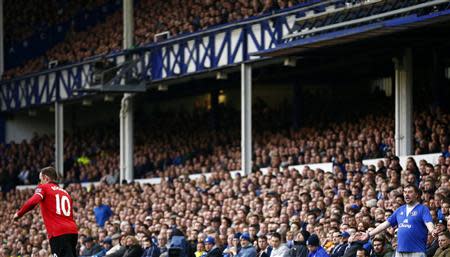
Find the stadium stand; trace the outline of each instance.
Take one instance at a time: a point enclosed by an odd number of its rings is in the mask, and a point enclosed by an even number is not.
[[[441,157],[438,163],[429,164],[422,160],[417,163],[412,159],[408,162],[408,168],[395,170],[395,158],[386,160],[384,169],[376,170],[372,167],[362,167],[366,172],[358,171],[355,166],[348,166],[345,179],[329,171],[305,169],[300,171],[284,168],[279,172],[272,168],[266,176],[257,171],[246,177],[231,178],[226,170],[216,170],[209,180],[204,177],[192,182],[184,176],[156,185],[143,184],[115,185],[101,184],[95,187],[84,188],[79,184],[72,184],[67,187],[75,200],[74,205],[77,223],[80,227],[79,249],[80,255],[86,248],[92,249],[92,241],[110,249],[122,242],[122,246],[126,245],[130,235],[136,237],[139,247],[148,247],[148,239],[157,244],[162,254],[167,253],[171,235],[176,228],[182,231],[191,245],[188,249],[193,249],[208,236],[212,236],[222,250],[232,244],[235,234],[247,232],[252,243],[257,237],[276,232],[281,233],[282,243],[289,243],[289,234],[299,234],[300,228],[319,235],[321,244],[329,251],[337,242],[332,239],[333,232],[346,231],[350,234],[350,241],[356,231],[363,231],[381,222],[396,208],[403,203],[402,186],[415,180],[414,173],[409,167],[415,166],[420,174],[419,180],[415,181],[421,187],[423,202],[430,207],[435,222],[449,218],[448,203],[449,192],[450,158]],[[0,223],[1,254],[8,256],[29,256],[48,249],[48,241],[43,233],[43,225],[36,211],[14,225],[4,222]],[[33,190],[13,191],[1,196],[0,218],[5,221],[10,219],[19,205],[32,194]],[[110,206],[114,213],[102,228],[97,225],[93,213],[94,208],[99,202],[99,198],[103,204]],[[394,229],[390,229],[383,235],[388,245],[395,245]]]
[[[37,70],[48,68],[57,64],[57,60],[53,59],[48,59],[52,56],[45,55],[46,51],[63,41],[66,36],[71,32],[84,31],[100,22],[104,22],[104,19],[120,7],[120,3],[109,0],[59,1],[35,1],[31,3],[28,1],[5,1],[5,47],[6,69],[14,69],[24,74]],[[29,60],[28,65],[24,65],[26,60]]]
[[[73,1],[60,1],[56,0],[46,1],[35,1],[31,4],[27,1],[20,0],[18,1],[5,1],[5,6],[4,7],[7,11],[4,18],[5,22],[5,41],[10,42],[15,42],[25,40],[30,37],[33,33],[40,32],[50,27],[64,22],[70,19],[84,9],[91,9],[103,5],[107,0],[95,0]]]
[[[334,162],[344,173],[348,164],[353,164],[361,160],[379,158],[390,156],[394,151],[394,121],[391,115],[361,115],[358,119],[351,121],[337,121],[321,124],[317,116],[314,122],[297,130],[289,129],[288,122],[290,115],[283,109],[273,110],[261,103],[254,110],[254,122],[256,130],[254,145],[254,169],[314,163]],[[209,125],[209,112],[199,111],[192,114],[167,112],[158,112],[137,122],[141,124],[152,124],[145,126],[139,126],[136,132],[135,161],[135,178],[168,177],[177,177],[181,175],[210,172],[218,170],[238,170],[240,166],[239,131],[239,122],[235,110],[223,108],[220,119],[224,125],[217,131],[211,132]],[[67,137],[65,144],[65,166],[66,174],[65,183],[107,180],[111,183],[117,182],[119,169],[118,156],[117,133],[112,125],[103,129],[90,129],[78,131]],[[0,145],[2,165],[0,183],[4,192],[8,191],[16,185],[25,184],[36,184],[39,168],[53,163],[53,138],[48,135],[37,136],[29,142],[12,143],[5,145]],[[448,153],[449,139],[448,123],[450,118],[448,114],[437,111],[419,112],[415,118],[415,154]]]
[[[239,174],[232,178],[230,171],[240,169],[239,113],[233,109],[221,106],[217,111],[221,125],[212,130],[210,124],[211,114],[205,110],[196,110],[192,113],[163,111],[144,117],[137,115],[134,151],[135,178],[163,177],[160,184],[118,183],[119,162],[117,125],[78,129],[64,136],[65,176],[61,181],[73,197],[75,218],[79,227],[78,252],[80,256],[213,257],[205,253],[205,244],[215,244],[223,257],[232,257],[236,247],[255,248],[258,257],[273,257],[259,239],[270,238],[269,245],[279,250],[273,239],[279,234],[285,252],[281,257],[300,257],[296,252],[311,234],[318,235],[313,244],[321,245],[330,254],[339,243],[349,240],[355,250],[364,246],[371,257],[390,257],[397,244],[396,232],[392,227],[371,241],[383,243],[381,253],[355,238],[356,232],[365,232],[381,223],[403,203],[403,187],[412,184],[419,186],[421,200],[431,211],[433,222],[441,231],[450,230],[450,143],[449,114],[437,108],[420,108],[414,102],[414,154],[439,153],[437,161],[431,163],[419,158],[408,157],[406,165],[401,166],[395,152],[394,119],[387,99],[359,99],[366,103],[361,109],[352,95],[339,105],[331,101],[322,102],[312,98],[304,100],[310,109],[305,110],[301,128],[292,128],[290,107],[271,108],[257,100],[253,107],[253,170],[247,177]],[[32,189],[16,190],[18,184],[37,184],[39,169],[53,163],[54,137],[36,134],[32,140],[0,145],[0,256],[49,256],[49,241],[45,236],[44,224],[35,209],[17,222],[12,222],[13,215],[23,202],[34,193]],[[167,31],[173,36],[204,29],[297,5],[300,1],[200,0],[176,1],[141,0],[136,17],[136,43],[140,46],[152,41],[156,33]],[[27,65],[7,73],[8,78],[43,69],[49,57],[58,60],[60,65],[80,61],[98,54],[106,54],[120,49],[122,16],[116,12],[104,22],[87,31],[69,34],[66,41],[48,51],[45,57],[30,61]],[[338,16],[342,21],[359,17],[383,8],[406,7],[414,1],[352,0],[348,4],[370,2],[370,7],[347,11],[345,16]],[[317,10],[313,26],[324,27],[336,21],[332,15],[324,19],[320,12],[333,10]],[[318,163],[333,162],[332,170],[306,167],[300,170],[290,169],[292,165]],[[437,241],[429,236],[427,257],[433,257]],[[379,158],[377,165],[365,165],[361,160]],[[114,214],[98,213],[101,205],[108,206]],[[85,187],[80,182],[101,181]],[[197,174],[199,178],[195,180],[188,178],[189,174]],[[99,219],[102,214],[107,221],[101,225]],[[344,257],[355,257],[349,253]]]
[[[304,0],[288,0],[268,1],[256,0],[230,1],[226,0],[216,1],[166,1],[142,0],[137,4],[135,17],[135,46],[142,46],[153,42],[156,34],[167,31],[171,37],[210,28],[221,24],[230,23],[288,8],[308,2]],[[28,61],[22,66],[7,70],[3,75],[3,79],[7,80],[22,75],[47,69],[49,60],[58,60],[58,66],[82,61],[90,57],[112,53],[121,49],[122,33],[122,14],[119,10],[106,19],[105,22],[83,31],[69,33],[64,41],[51,48],[42,56]],[[61,10],[54,7],[55,11]],[[29,30],[27,25],[24,30]],[[24,22],[29,22],[26,18]]]

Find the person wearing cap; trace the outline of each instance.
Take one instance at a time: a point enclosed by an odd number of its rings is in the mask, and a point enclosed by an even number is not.
[[[99,244],[94,241],[93,237],[89,236],[83,240],[83,243],[85,247],[81,254],[81,256],[90,256],[95,255],[101,252],[103,249]]]
[[[419,189],[414,185],[408,185],[404,187],[403,193],[405,204],[396,209],[394,213],[385,221],[369,232],[363,233],[360,234],[360,240],[367,240],[371,237],[383,231],[389,227],[398,227],[398,239],[396,253],[396,257],[417,257],[425,255],[426,251],[427,234],[431,232],[433,236],[436,236],[436,231],[433,224],[429,208],[419,203]]]
[[[430,240],[429,244],[427,244],[426,255],[428,257],[432,257],[436,254],[435,253],[439,247],[438,238],[436,237],[432,238],[431,237]],[[438,234],[446,230],[447,228],[447,223],[445,219],[439,219],[436,224],[435,229],[437,234]]]
[[[222,256],[222,252],[218,246],[216,246],[214,237],[210,236],[208,236],[204,241],[205,248],[206,252],[206,255],[203,257],[220,257]]]
[[[393,249],[392,248],[389,244],[386,243],[386,241],[385,237],[381,235],[376,235],[372,241],[372,249],[370,253],[370,257],[393,257],[394,253]]]
[[[273,233],[272,234],[270,240],[270,245],[272,248],[271,254],[270,257],[287,257],[289,252],[289,248],[284,244],[281,241],[281,236],[279,233],[275,232]]]
[[[112,241],[111,237],[106,237],[102,242],[102,249],[103,247],[102,251],[100,251],[97,255],[96,253],[96,257],[101,257],[105,256],[107,251],[110,249],[111,249],[112,245]]]
[[[226,248],[224,249],[223,253],[223,257],[229,257],[233,255],[234,254],[235,256],[240,249],[240,239],[241,233],[238,232],[233,235],[230,235],[228,240],[228,244]],[[231,245],[230,243],[231,240]]]
[[[439,219],[436,225],[436,229],[438,234],[447,230],[447,222],[445,218],[441,218],[443,219]]]
[[[296,234],[294,238],[294,246],[290,249],[288,253],[288,257],[307,257],[309,253],[309,251],[307,247],[306,246],[306,242],[310,235],[309,231],[303,230],[302,230]]]
[[[233,255],[237,257],[256,257],[256,250],[253,246],[250,241],[250,236],[249,234],[245,232],[240,237],[240,242],[241,248],[238,253],[232,252]]]
[[[335,247],[331,250],[330,255],[332,257],[340,257],[344,255],[345,251],[348,246],[348,239],[350,236],[351,235],[347,232],[345,231],[341,233],[339,232],[334,232],[333,235],[333,240],[335,240],[337,241]]]
[[[112,247],[106,252],[106,256],[111,257],[118,257],[123,256],[123,255],[125,251],[125,247],[122,245],[121,244],[121,238],[122,238],[121,234],[117,233],[111,236],[112,243]]]
[[[311,234],[306,243],[309,251],[308,257],[330,257],[323,247],[320,245],[320,241],[318,236],[315,234]]]

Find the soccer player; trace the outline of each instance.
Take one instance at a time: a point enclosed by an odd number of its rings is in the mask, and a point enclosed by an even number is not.
[[[42,169],[39,175],[41,183],[37,187],[33,196],[29,199],[26,202],[18,212],[14,215],[13,219],[17,220],[26,213],[31,210],[39,203],[43,219],[47,232],[53,256],[58,257],[73,257],[77,256],[76,251],[76,247],[78,236],[78,230],[75,222],[73,216],[72,200],[69,194],[63,189],[56,184],[57,175],[56,170],[52,167],[47,167]]]
[[[361,236],[361,240],[365,240],[383,231],[390,226],[394,227],[398,226],[398,245],[396,251],[395,257],[425,257],[427,237],[428,232],[433,233],[434,237],[436,233],[434,228],[432,218],[429,209],[425,206],[419,203],[419,189],[414,185],[409,185],[405,187],[403,192],[404,196],[405,204],[400,207],[384,222],[371,231],[362,235]]]

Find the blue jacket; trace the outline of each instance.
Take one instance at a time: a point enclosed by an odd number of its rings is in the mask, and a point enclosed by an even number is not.
[[[255,248],[250,244],[245,247],[242,247],[236,256],[237,257],[256,257],[257,253]]]
[[[142,257],[159,257],[160,255],[160,249],[155,245],[151,245],[153,246],[148,247],[150,248],[144,249],[144,253],[143,253]]]
[[[94,208],[94,213],[97,225],[103,228],[104,225],[107,220],[111,217],[113,213],[111,209],[108,205],[103,205],[103,204]]]
[[[319,246],[315,251],[309,253],[308,257],[330,257],[326,251],[325,251],[323,247]]]

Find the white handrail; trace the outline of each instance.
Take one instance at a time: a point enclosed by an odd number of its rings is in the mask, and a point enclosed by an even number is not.
[[[291,38],[310,34],[314,33],[328,30],[345,26],[373,20],[406,12],[412,11],[418,9],[435,5],[449,2],[450,0],[435,0],[433,1],[413,6],[395,10],[389,12],[371,16],[345,22],[339,23],[318,28],[314,28],[307,31],[301,32],[296,33],[284,36],[283,39],[287,39]]]
[[[366,6],[381,2],[386,0],[370,0],[363,2],[350,5],[347,5],[343,7],[325,11],[326,12],[322,12],[318,13],[303,17],[298,18],[294,21],[298,22],[315,18],[326,15],[333,14],[339,12],[348,10],[356,8],[363,6]]]

